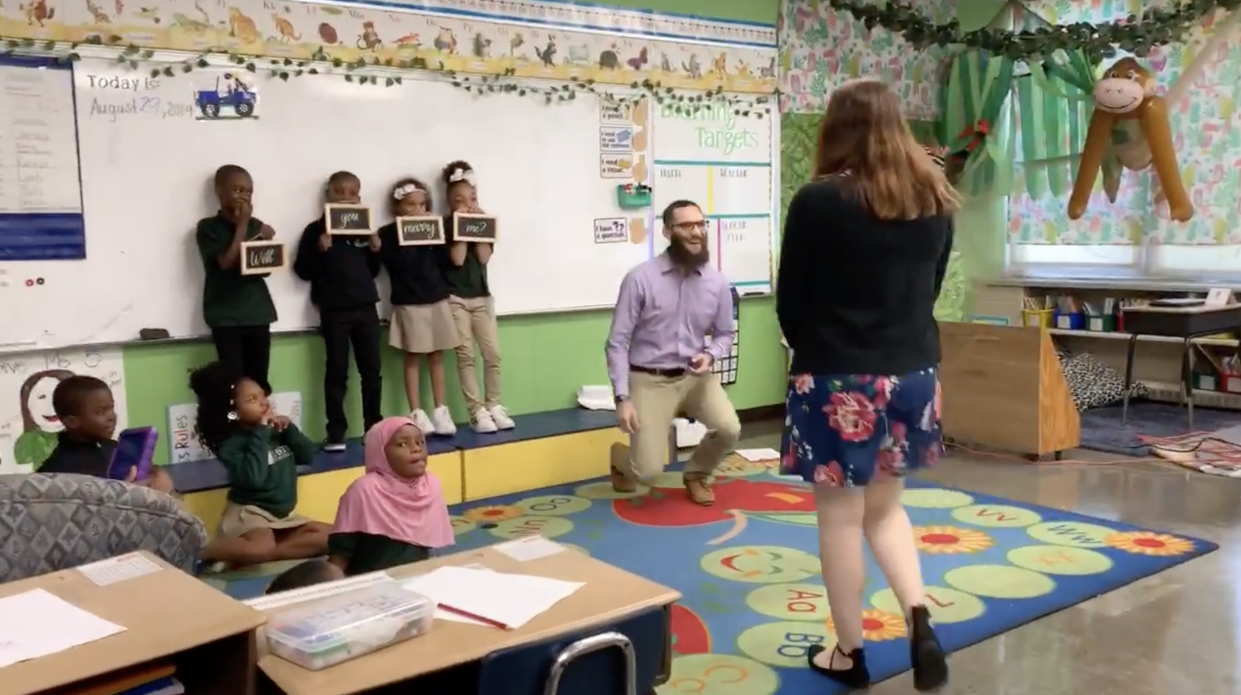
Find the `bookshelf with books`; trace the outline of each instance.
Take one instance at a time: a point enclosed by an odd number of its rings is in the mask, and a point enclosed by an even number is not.
[[[974,312],[966,320],[999,325],[1037,326],[1045,329],[1058,349],[1072,353],[1088,352],[1123,374],[1130,334],[1124,330],[1123,308],[1172,301],[1201,301],[1207,293],[1207,289],[1192,285],[1084,282],[1055,284],[1036,280],[1026,285],[1017,279],[1000,283],[977,285],[974,294]],[[1229,378],[1240,345],[1234,335],[1223,333],[1191,339],[1196,403],[1203,405],[1241,409],[1241,378]],[[1150,387],[1152,400],[1179,402],[1184,340],[1177,337],[1158,335],[1138,335],[1132,377]]]

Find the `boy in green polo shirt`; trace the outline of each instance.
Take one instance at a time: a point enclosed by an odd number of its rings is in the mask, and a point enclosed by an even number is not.
[[[214,185],[220,208],[215,216],[200,220],[197,225],[196,239],[205,269],[203,300],[204,319],[211,331],[219,360],[229,363],[269,393],[270,325],[277,320],[277,313],[266,283],[266,275],[241,275],[240,270],[241,244],[247,241],[273,238],[275,230],[252,216],[253,181],[249,173],[240,166],[229,164],[220,167],[215,173]]]

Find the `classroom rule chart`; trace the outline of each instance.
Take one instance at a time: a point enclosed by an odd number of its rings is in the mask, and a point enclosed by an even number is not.
[[[79,259],[85,257],[85,247],[72,75],[70,70],[0,63],[0,260],[48,260]]]
[[[697,202],[708,219],[713,262],[725,273],[741,295],[764,294],[772,290],[772,254],[775,204],[772,159],[772,125],[768,118],[742,114],[730,107],[705,107],[695,112],[665,106],[658,110],[654,139],[653,214],[657,215],[671,202],[684,199]]]

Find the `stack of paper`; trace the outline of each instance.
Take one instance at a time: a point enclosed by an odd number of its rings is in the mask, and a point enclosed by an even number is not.
[[[512,629],[517,629],[581,588],[585,584],[529,575],[501,573],[489,570],[452,566],[445,566],[410,580],[404,587],[427,596],[438,604],[435,618]]]
[[[0,598],[0,668],[21,662],[47,656],[122,632],[125,628],[102,619],[65,601],[42,588]]]

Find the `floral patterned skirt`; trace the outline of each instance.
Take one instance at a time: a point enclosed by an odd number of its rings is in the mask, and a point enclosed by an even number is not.
[[[886,476],[902,476],[905,471],[935,464],[943,450],[940,422],[941,398],[936,368],[930,368],[899,376],[875,375],[790,375],[785,428],[782,443],[781,471],[788,475],[799,475],[807,481],[837,487],[859,487]]]

